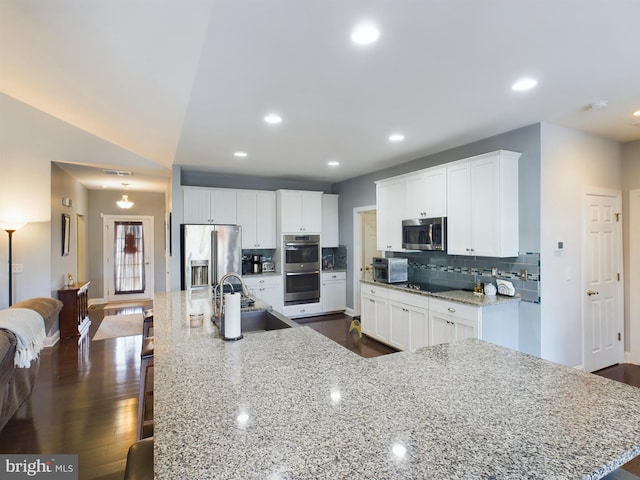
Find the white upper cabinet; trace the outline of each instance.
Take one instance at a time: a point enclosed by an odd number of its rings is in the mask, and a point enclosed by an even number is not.
[[[277,200],[278,220],[280,227],[280,233],[308,233],[320,234],[322,229],[322,192],[310,191],[288,190],[277,190]]]
[[[402,250],[402,220],[404,219],[405,191],[405,178],[392,178],[392,179],[376,182],[377,235],[377,246],[378,250]]]
[[[236,224],[236,191],[231,189],[196,187],[183,187],[183,222],[186,224]]]
[[[444,166],[437,168],[432,168],[417,172],[406,177],[405,192],[405,214],[404,219],[427,218],[442,217],[447,216],[447,170]]]
[[[447,180],[448,254],[497,257],[514,257],[518,255],[519,238],[518,229],[519,224],[518,209],[518,160],[521,154],[502,150],[463,160],[448,167]]]
[[[275,192],[271,191],[247,190],[237,190],[237,224],[242,227],[242,249],[273,249],[277,248],[276,234],[276,199]]]
[[[338,209],[339,203],[339,195],[333,194],[322,194],[322,225],[321,246],[324,248],[335,248],[339,246],[339,213]]]

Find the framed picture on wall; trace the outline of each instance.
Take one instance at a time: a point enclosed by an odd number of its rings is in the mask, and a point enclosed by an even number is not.
[[[70,216],[67,214],[62,214],[62,256],[66,256],[69,255],[70,245]]]

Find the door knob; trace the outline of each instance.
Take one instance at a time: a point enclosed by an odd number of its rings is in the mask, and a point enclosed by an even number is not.
[[[587,293],[590,296],[599,295],[599,292],[598,291],[588,290]]]

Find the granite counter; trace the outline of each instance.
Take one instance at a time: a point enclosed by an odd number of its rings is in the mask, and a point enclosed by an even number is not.
[[[417,290],[393,284],[389,284],[366,280],[361,280],[361,284],[371,285],[405,292],[413,294],[437,298],[444,300],[467,304],[479,307],[497,305],[501,305],[521,301],[518,295],[511,297],[510,296],[496,295],[491,296],[482,294],[478,295],[473,292],[464,290],[448,290],[440,292],[432,292],[421,290]]]
[[[201,328],[189,328],[188,315],[194,306],[184,291],[155,295],[155,479],[396,479],[598,479],[640,454],[640,389],[555,364],[475,339],[369,359],[362,358],[307,327],[247,334],[238,342],[222,342],[210,321]]]

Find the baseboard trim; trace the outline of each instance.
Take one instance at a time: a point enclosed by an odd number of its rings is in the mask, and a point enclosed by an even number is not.
[[[58,329],[57,331],[52,334],[54,335],[48,336],[46,337],[43,343],[43,347],[45,348],[49,348],[54,346],[60,339],[60,332]]]
[[[103,298],[91,298],[93,299],[89,299],[88,304],[89,307],[96,305],[100,305],[108,303],[107,302],[107,300]]]
[[[356,316],[355,312],[352,308],[349,308],[345,309],[344,313],[349,316],[352,317]]]

